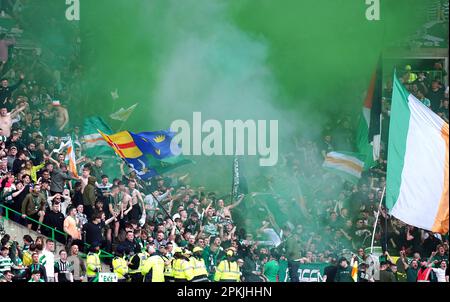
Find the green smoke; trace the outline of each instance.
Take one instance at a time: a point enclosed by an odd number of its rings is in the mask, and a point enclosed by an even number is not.
[[[367,21],[365,17],[366,4],[360,0],[258,1],[205,1],[201,0],[175,1],[115,1],[97,0],[82,3],[82,58],[86,68],[86,78],[88,96],[86,113],[99,113],[106,116],[115,110],[139,102],[139,108],[125,125],[109,120],[115,129],[152,130],[167,128],[174,119],[191,120],[193,111],[201,111],[204,119],[276,119],[280,121],[279,130],[284,140],[280,141],[280,152],[295,151],[289,142],[294,135],[304,135],[317,140],[329,118],[341,114],[350,114],[356,118],[361,108],[363,95],[380,54],[385,51],[390,43],[415,31],[421,15],[424,1],[382,1],[380,21]],[[190,169],[198,182],[225,191],[231,187],[231,158],[209,158],[196,158],[197,164]],[[255,160],[246,165],[249,174],[271,173],[272,169],[258,167]],[[114,102],[109,94],[115,87],[119,89],[120,99]]]

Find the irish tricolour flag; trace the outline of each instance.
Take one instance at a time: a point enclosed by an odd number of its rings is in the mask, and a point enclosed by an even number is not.
[[[361,175],[364,166],[364,162],[357,157],[357,155],[349,152],[337,152],[333,151],[328,153],[323,163],[323,168],[327,169],[336,173],[336,172],[345,179],[356,183],[361,177]]]
[[[441,233],[446,233],[449,229],[449,125],[406,90],[394,75],[394,82],[391,111],[390,127],[389,131],[386,204],[391,214],[406,223],[423,229]]]

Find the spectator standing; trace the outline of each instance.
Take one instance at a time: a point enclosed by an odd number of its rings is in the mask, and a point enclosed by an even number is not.
[[[44,211],[46,202],[44,196],[40,192],[40,185],[36,184],[33,189],[33,191],[28,194],[25,198],[22,204],[21,212],[22,214],[22,218],[26,218],[27,216],[42,223],[44,219],[45,213]],[[39,231],[40,229],[40,225],[38,226],[34,221],[28,220],[27,223],[28,229],[31,230],[33,226]]]
[[[270,254],[270,258],[268,262],[264,264],[263,274],[268,280],[270,282],[277,282],[279,281],[278,276],[279,268],[278,261],[279,257],[278,253],[274,250],[272,250]]]
[[[431,103],[431,109],[435,112],[437,112],[441,106],[441,102],[445,97],[445,90],[440,86],[439,81],[435,80],[433,80],[431,84],[431,89],[428,91],[427,96]]]
[[[422,258],[420,262],[420,267],[418,271],[417,278],[417,282],[436,282],[437,280],[436,276],[432,268],[428,267],[428,262],[426,258]]]
[[[65,218],[63,214],[61,212],[61,204],[58,200],[54,200],[50,211],[45,214],[44,220],[44,224],[61,232],[64,233],[64,222]],[[61,234],[56,232],[55,237],[59,242],[65,243],[66,241],[65,237]],[[50,230],[46,229],[45,230],[47,236],[51,236]]]
[[[54,272],[55,262],[54,255],[55,247],[55,243],[52,239],[48,239],[47,238],[45,247],[39,260],[41,264],[45,267],[47,278],[46,282],[55,282]]]
[[[349,266],[347,259],[345,257],[341,257],[338,262],[338,266],[335,279],[335,282],[354,282],[354,281],[351,275],[352,269],[352,262]]]
[[[39,272],[41,278],[46,282],[47,282],[47,278],[45,266],[44,265],[40,263],[40,257],[38,253],[36,252],[32,254],[32,263],[29,267],[29,278],[32,278],[33,272]]]
[[[79,255],[79,249],[78,245],[75,244],[71,246],[71,250],[70,255],[67,259],[67,260],[71,265],[73,269],[73,282],[82,282],[85,278],[86,270],[86,266],[84,261]]]
[[[449,277],[448,273],[447,262],[444,260],[442,260],[438,268],[432,268],[436,276],[437,280],[437,282],[449,282]]]
[[[12,92],[18,88],[22,83],[24,78],[24,77],[23,73],[22,75],[21,73],[19,82],[13,85],[9,86],[9,80],[5,78],[1,79],[0,94],[0,107],[3,107],[7,109],[7,111],[12,111],[13,107],[10,101],[11,95],[12,97]],[[9,136],[9,131],[7,135],[6,133],[3,135]],[[1,57],[0,60],[2,60]]]
[[[73,268],[71,264],[71,262],[67,261],[67,253],[64,249],[59,252],[60,258],[55,264],[55,282],[67,283],[68,282],[73,282]]]
[[[388,262],[384,261],[383,261],[381,262],[380,263],[380,282],[396,282],[396,280],[394,274],[393,275],[392,271],[388,270]]]

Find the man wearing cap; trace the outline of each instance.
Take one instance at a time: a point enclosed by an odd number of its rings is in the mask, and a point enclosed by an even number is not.
[[[193,277],[193,269],[187,257],[186,258],[186,254],[181,247],[177,247],[174,251],[174,260],[172,264],[173,275],[174,277],[175,282],[182,282],[191,281]]]
[[[214,281],[219,282],[239,282],[241,275],[239,267],[237,263],[234,258],[235,253],[233,248],[229,247],[226,251],[226,258],[220,262],[216,270],[214,277]]]
[[[193,268],[193,277],[192,282],[209,282],[207,269],[203,258],[203,248],[202,248],[198,246],[193,248],[193,257],[190,258],[190,261]]]

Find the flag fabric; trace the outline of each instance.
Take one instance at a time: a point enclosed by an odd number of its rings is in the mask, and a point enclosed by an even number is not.
[[[240,158],[236,156],[233,161],[233,169],[232,190],[232,198],[233,200],[237,200],[239,195],[242,194],[247,194],[248,192],[248,188],[246,179],[244,175],[243,176],[243,171]]]
[[[381,142],[381,121],[382,99],[382,60],[380,56],[377,66],[374,78],[376,79],[372,79],[371,87],[373,85],[373,90],[371,94],[371,100],[372,104],[370,112],[370,120],[368,136],[368,140],[369,144],[371,144],[373,151],[372,153],[374,161],[378,160],[380,156]]]
[[[116,88],[115,90],[110,92],[111,94],[111,96],[114,101],[118,99],[119,99],[118,89]]]
[[[111,149],[105,139],[101,136],[97,130],[99,130],[107,134],[111,134],[112,132],[111,128],[107,125],[101,117],[93,116],[85,119],[83,127],[81,140],[82,146],[87,156],[91,157],[96,156],[103,154],[112,154]]]
[[[124,122],[128,120],[128,119],[134,111],[138,104],[137,103],[126,109],[122,108],[121,108],[117,111],[111,114],[110,117],[111,119],[118,120]]]
[[[110,135],[108,135],[99,131],[99,132],[120,158],[124,160],[137,174],[141,179],[146,180],[156,175],[162,174],[180,166],[191,162],[190,160],[186,160],[181,156],[172,156],[159,159],[153,157],[153,153],[149,151],[148,146],[144,146],[147,148],[140,149],[143,145],[142,141],[137,142],[135,139],[141,137],[129,131],[123,131]]]
[[[353,263],[351,274],[352,280],[353,278],[354,282],[357,282],[358,280],[358,262],[356,259]]]
[[[363,170],[364,163],[356,154],[347,152],[337,152],[333,151],[328,153],[323,163],[322,167],[330,170],[336,172],[344,178],[352,182],[357,182],[361,178],[361,174]]]
[[[158,159],[162,159],[170,157],[179,155],[181,152],[181,150],[177,144],[172,140],[176,134],[176,133],[169,130],[160,130],[162,131],[148,132],[143,132],[136,134],[130,132],[133,138],[139,149],[145,153],[149,153],[154,157]]]
[[[76,164],[76,160],[74,147],[72,138],[70,138],[67,145],[67,151],[65,159],[68,163],[68,171],[70,171],[76,179],[78,176]]]
[[[380,58],[375,72],[372,77],[370,83],[364,102],[362,113],[361,115],[357,132],[357,148],[359,153],[364,155],[364,170],[367,170],[372,167],[380,155],[381,135],[381,109],[382,87],[382,75],[381,60]]]
[[[448,233],[449,227],[449,125],[412,95],[404,87],[394,74],[394,80],[389,134],[386,199],[386,205],[392,215],[410,225],[437,233]]]

